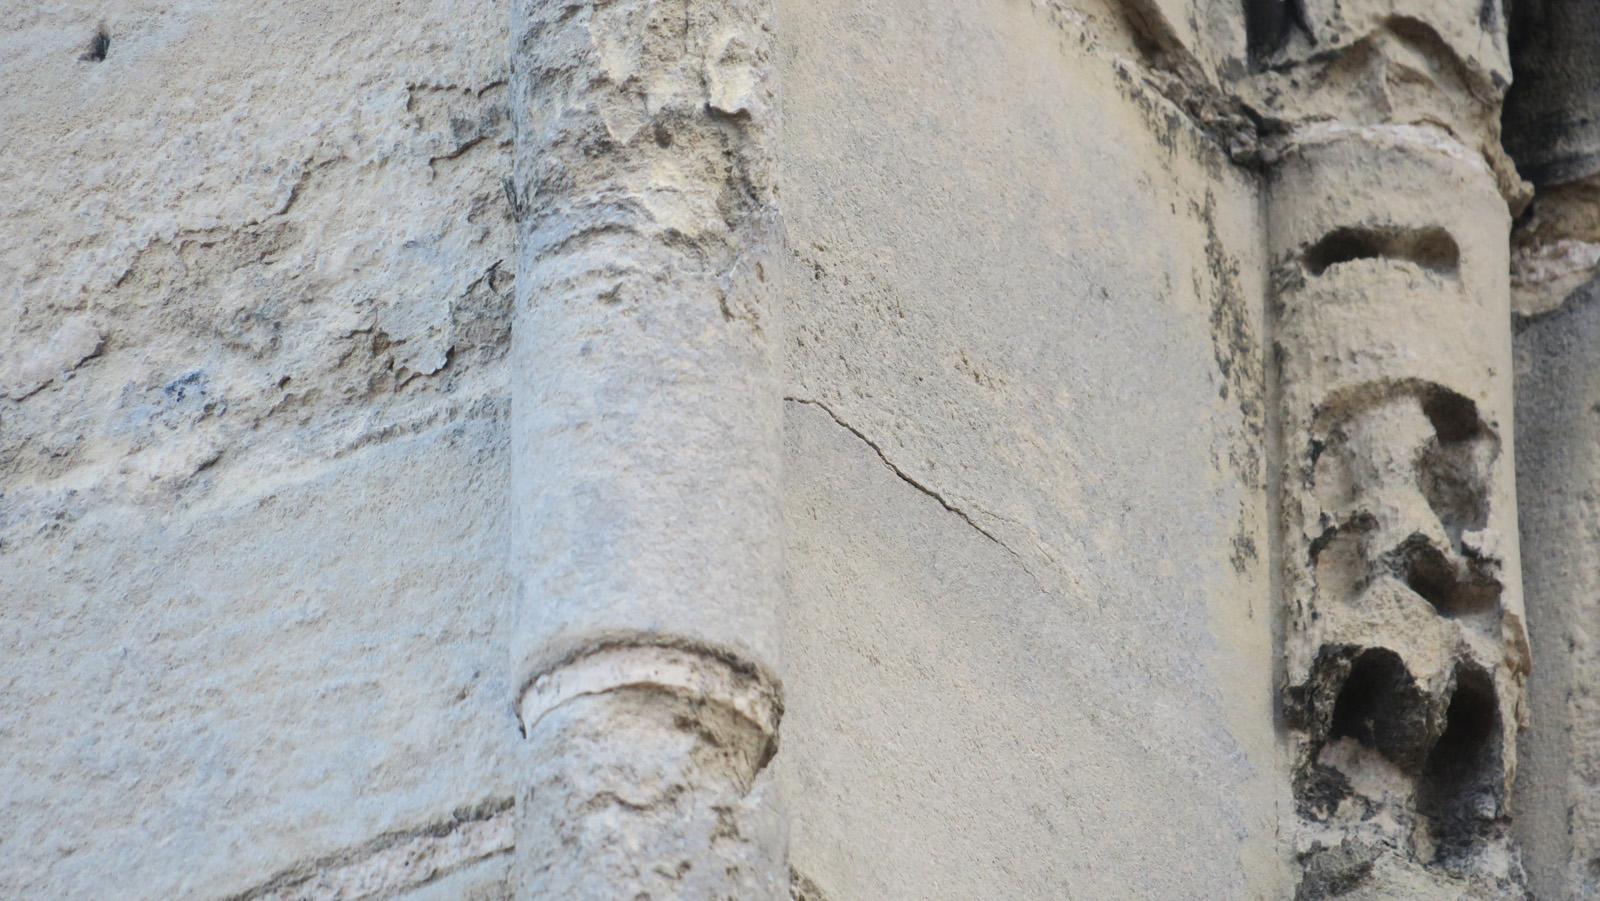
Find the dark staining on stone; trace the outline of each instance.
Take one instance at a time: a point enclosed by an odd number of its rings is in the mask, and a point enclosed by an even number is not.
[[[1306,250],[1302,258],[1305,269],[1313,275],[1322,275],[1330,268],[1340,264],[1365,259],[1393,259],[1411,262],[1425,269],[1443,274],[1453,274],[1459,270],[1460,251],[1456,240],[1442,227],[1429,227],[1420,229],[1348,227],[1334,230]]]
[[[1205,255],[1209,286],[1197,271],[1194,276],[1194,288],[1198,297],[1211,296],[1210,335],[1220,383],[1218,387],[1219,399],[1236,403],[1243,433],[1235,439],[1227,455],[1228,466],[1245,485],[1259,484],[1264,468],[1260,449],[1265,430],[1266,404],[1265,396],[1266,368],[1253,320],[1251,306],[1243,289],[1239,262],[1228,253],[1217,224],[1215,195],[1207,190],[1203,205],[1191,202],[1191,207],[1206,229]],[[1247,574],[1259,555],[1242,506],[1237,529],[1231,541],[1230,564],[1237,574]]]
[[[191,392],[205,392],[207,379],[204,370],[197,369],[184,374],[163,386],[162,390],[165,395],[175,401],[180,402]]]
[[[1495,577],[1489,561],[1468,555],[1460,564],[1454,561],[1419,532],[1411,536],[1388,555],[1388,567],[1407,587],[1432,605],[1439,614],[1452,618],[1495,610],[1503,586]]]
[[[1335,847],[1329,848],[1319,843],[1298,858],[1302,868],[1302,878],[1295,895],[1295,901],[1321,901],[1343,895],[1357,888],[1370,877],[1379,849],[1363,844],[1355,844],[1347,840]]]
[[[1316,821],[1326,821],[1337,811],[1340,804],[1352,795],[1352,787],[1347,776],[1337,768],[1314,762],[1308,762],[1298,770],[1294,782],[1294,793],[1298,815],[1305,819]]]
[[[1430,818],[1437,843],[1436,862],[1446,863],[1469,854],[1473,847],[1491,834],[1501,816],[1501,722],[1493,678],[1481,668],[1462,663],[1455,672],[1455,683],[1445,715],[1444,729],[1430,753],[1418,784],[1419,811]]]
[[[1349,673],[1338,693],[1329,725],[1328,738],[1332,740],[1348,737],[1376,750],[1405,771],[1414,772],[1421,768],[1437,730],[1437,705],[1412,677],[1397,653],[1383,648],[1368,648],[1351,660]]]
[[[528,212],[527,205],[517,190],[514,179],[510,176],[502,176],[501,183],[504,195],[513,216],[514,221],[520,222],[527,218]]]
[[[1263,436],[1265,428],[1265,364],[1252,318],[1252,310],[1242,286],[1241,270],[1238,261],[1229,255],[1216,222],[1216,203],[1214,195],[1208,190],[1203,204],[1192,207],[1206,229],[1205,255],[1207,272],[1211,279],[1210,292],[1197,276],[1195,287],[1198,296],[1205,297],[1209,292],[1212,298],[1210,327],[1214,358],[1221,378],[1219,397],[1224,400],[1232,398],[1238,407],[1244,427],[1254,439]],[[1255,440],[1243,444],[1243,456],[1238,462],[1238,475],[1248,483],[1254,483],[1259,476],[1261,463]]]
[[[1292,725],[1307,732],[1311,740],[1295,773],[1293,785],[1298,814],[1309,821],[1327,821],[1354,792],[1347,772],[1317,760],[1327,743],[1349,738],[1383,755],[1411,780],[1416,789],[1417,812],[1428,820],[1436,845],[1433,859],[1421,862],[1447,866],[1465,859],[1505,827],[1505,813],[1502,756],[1502,721],[1492,673],[1474,663],[1459,662],[1443,690],[1428,691],[1416,681],[1398,654],[1384,647],[1325,646],[1318,655],[1310,681],[1287,691],[1286,710]],[[1322,851],[1314,851],[1301,859],[1305,872],[1303,885],[1321,891],[1296,897],[1321,898],[1337,896],[1332,867],[1339,855],[1317,863]]]
[[[111,38],[102,24],[91,39],[86,50],[79,57],[80,61],[100,62],[106,60],[109,50]]]
[[[1259,70],[1266,68],[1269,61],[1288,44],[1294,32],[1298,30],[1314,43],[1314,38],[1308,23],[1302,0],[1244,0],[1244,6],[1247,37],[1247,52],[1252,66]]]
[[[810,879],[796,871],[791,865],[790,870],[790,898],[794,901],[827,901],[826,897],[819,887]]]
[[[1349,673],[1351,661],[1361,649],[1348,645],[1326,645],[1320,649],[1312,666],[1311,676],[1304,684],[1287,686],[1284,699],[1284,715],[1289,726],[1309,734],[1313,740],[1311,745],[1319,745],[1326,736],[1339,688]]]
[[[1241,531],[1235,534],[1231,540],[1230,563],[1237,574],[1245,575],[1249,572],[1251,564],[1259,559],[1258,550],[1253,537],[1245,533],[1241,526]]]
[[[1482,0],[1478,14],[1479,27],[1486,32],[1494,31],[1500,19],[1500,5],[1499,0]]]

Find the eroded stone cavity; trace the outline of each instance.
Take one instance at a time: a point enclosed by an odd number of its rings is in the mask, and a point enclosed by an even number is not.
[[[1268,164],[1268,225],[1283,471],[1282,558],[1285,568],[1285,711],[1293,750],[1296,811],[1288,828],[1302,872],[1297,897],[1520,898],[1522,873],[1509,833],[1509,797],[1528,656],[1522,613],[1509,433],[1511,410],[1507,261],[1508,203],[1521,204],[1527,193],[1498,148],[1498,101],[1507,79],[1504,22],[1473,4],[1321,3],[1312,0],[1253,16],[1255,74],[1240,88],[1272,126],[1262,157]]]

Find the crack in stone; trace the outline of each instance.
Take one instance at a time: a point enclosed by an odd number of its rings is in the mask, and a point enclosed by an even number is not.
[[[966,512],[952,504],[938,492],[919,482],[896,466],[879,446],[859,430],[845,422],[824,403],[795,397],[784,397],[786,402],[817,407],[825,413],[837,424],[848,431],[872,449],[882,463],[904,482],[939,503],[943,508],[959,517],[974,529],[999,546],[1018,561],[1023,562],[1021,556],[995,535],[980,525]]]

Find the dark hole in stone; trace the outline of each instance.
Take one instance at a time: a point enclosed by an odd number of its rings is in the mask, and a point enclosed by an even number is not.
[[[1433,426],[1441,442],[1454,443],[1468,441],[1484,435],[1487,430],[1479,417],[1476,404],[1469,398],[1447,389],[1438,389],[1427,394],[1422,400],[1423,411]]]
[[[1456,685],[1445,714],[1445,728],[1428,756],[1425,774],[1419,785],[1419,807],[1432,821],[1441,861],[1462,855],[1488,831],[1500,813],[1500,722],[1498,702],[1491,676],[1479,667],[1463,665],[1456,670]]]
[[[1390,567],[1406,586],[1427,601],[1443,616],[1454,617],[1478,613],[1494,609],[1502,589],[1498,581],[1472,564],[1459,568],[1421,533],[1411,536],[1392,553]]]
[[[1447,389],[1437,387],[1420,397],[1423,411],[1434,428],[1437,437],[1420,451],[1416,463],[1418,485],[1454,545],[1459,548],[1463,532],[1481,530],[1486,526],[1490,510],[1489,493],[1490,468],[1498,455],[1498,439],[1483,421],[1474,401]]]
[[[110,44],[110,37],[102,25],[91,39],[88,49],[79,57],[80,60],[98,62],[106,59]]]
[[[1428,700],[1395,652],[1381,648],[1371,648],[1361,652],[1352,662],[1350,671],[1336,699],[1330,726],[1329,739],[1349,737],[1378,751],[1403,770],[1414,772],[1421,766],[1431,741],[1433,715]]]
[[[1244,0],[1244,6],[1247,42],[1247,52],[1251,62],[1257,69],[1264,68],[1270,57],[1281,51],[1297,28],[1309,37],[1311,32],[1307,24],[1301,0]]]
[[[1314,275],[1321,275],[1331,266],[1362,259],[1398,259],[1412,262],[1426,269],[1438,272],[1456,272],[1459,266],[1459,248],[1453,237],[1442,228],[1401,229],[1389,228],[1377,229],[1356,227],[1336,229],[1306,250],[1303,258],[1306,269]]]

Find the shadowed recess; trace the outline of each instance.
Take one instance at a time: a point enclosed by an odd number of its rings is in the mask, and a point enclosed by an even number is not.
[[[79,60],[98,62],[105,60],[109,51],[110,41],[109,35],[102,24],[97,30],[95,34],[91,39],[85,52],[80,55]]]
[[[1500,718],[1492,676],[1478,667],[1463,664],[1456,670],[1456,685],[1445,715],[1445,728],[1429,755],[1425,774],[1419,785],[1419,807],[1430,817],[1438,845],[1437,858],[1443,862],[1466,854],[1481,838],[1486,837],[1500,814]]]
[[[1463,533],[1485,529],[1490,515],[1491,469],[1499,454],[1499,439],[1481,417],[1476,404],[1462,395],[1439,386],[1420,397],[1423,412],[1435,430],[1435,438],[1419,453],[1416,463],[1418,485],[1454,545],[1460,549]]]
[[[1418,533],[1411,536],[1392,552],[1389,565],[1406,586],[1429,603],[1441,616],[1458,617],[1495,610],[1503,586],[1482,565],[1474,567],[1471,559],[1459,567],[1439,548],[1434,546],[1424,535]]]
[[[1247,35],[1247,51],[1252,65],[1258,69],[1265,68],[1270,58],[1283,49],[1297,28],[1309,38],[1311,34],[1303,7],[1303,0],[1243,0]]]
[[[1460,251],[1456,241],[1445,229],[1438,227],[1414,229],[1350,227],[1335,230],[1307,249],[1303,256],[1305,268],[1313,275],[1320,275],[1333,266],[1361,259],[1393,259],[1411,262],[1427,270],[1443,273],[1458,272]]]
[[[1433,733],[1433,714],[1425,694],[1416,683],[1398,654],[1385,648],[1368,648],[1356,657],[1335,702],[1329,735],[1331,739],[1349,737],[1378,751],[1402,769],[1413,772],[1422,765]]]

